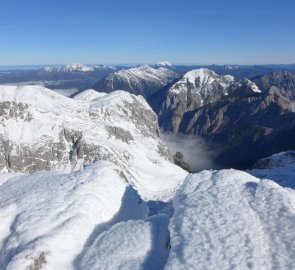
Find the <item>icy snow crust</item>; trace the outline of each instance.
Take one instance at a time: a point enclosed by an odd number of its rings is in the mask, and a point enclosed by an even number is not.
[[[295,232],[294,228],[295,220],[295,195],[293,191],[285,189],[270,180],[261,180],[241,171],[231,170],[223,170],[221,171],[205,171],[187,177],[182,187],[178,192],[174,200],[175,213],[169,225],[171,240],[171,249],[165,269],[255,269],[259,270],[268,269],[295,269]]]

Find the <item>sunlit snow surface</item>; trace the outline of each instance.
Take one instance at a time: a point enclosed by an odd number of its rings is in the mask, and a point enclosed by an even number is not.
[[[174,199],[175,212],[169,226],[171,239],[171,248],[169,258],[165,269],[255,269],[260,270],[265,269],[295,269],[295,232],[294,228],[295,220],[295,195],[293,191],[285,189],[272,181],[258,179],[244,172],[233,170],[223,170],[219,171],[206,171],[188,176]]]
[[[147,207],[139,198],[135,191],[130,189],[119,174],[118,168],[109,162],[99,162],[81,171],[66,175],[53,172],[38,172],[31,175],[16,177],[6,181],[0,187],[0,215],[1,219],[0,228],[0,269],[29,269],[43,256],[45,257],[44,269],[72,269],[72,264],[76,256],[83,252],[83,247],[95,229],[97,225],[110,221],[119,212],[122,220],[133,218],[144,218],[147,214]],[[121,212],[123,204],[128,204],[130,211]]]

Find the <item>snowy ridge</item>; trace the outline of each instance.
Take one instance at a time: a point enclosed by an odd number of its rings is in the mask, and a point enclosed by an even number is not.
[[[143,97],[137,97],[124,91],[116,91],[106,95],[97,94],[92,91],[87,91],[82,99],[70,99],[43,87],[37,86],[30,86],[20,87],[6,86],[0,88],[0,99],[4,112],[1,119],[0,133],[2,153],[6,152],[9,157],[9,163],[4,155],[0,156],[1,171],[25,172],[39,170],[55,170],[68,171],[77,170],[100,159],[111,161],[118,165],[122,170],[128,182],[138,189],[141,196],[152,199],[161,198],[165,200],[172,196],[177,186],[181,184],[186,172],[171,163],[167,147],[161,140],[156,116]],[[7,144],[11,145],[9,151],[5,150]],[[159,177],[165,180],[159,182]]]
[[[44,72],[94,72],[95,70],[104,69],[108,69],[106,68],[112,69],[116,69],[114,68],[103,65],[101,65],[89,66],[78,63],[74,63],[72,64],[68,64],[60,66],[52,67],[45,67],[41,69]]]
[[[147,65],[143,65],[138,67],[127,69],[120,70],[109,75],[104,79],[96,83],[95,89],[101,91],[108,91],[108,92],[116,90],[121,89],[128,91],[132,93],[139,94],[145,96],[149,96],[157,91],[161,89],[169,83],[173,82],[173,81],[180,76],[178,74],[163,67],[155,68]]]
[[[163,85],[163,86],[167,84],[167,80],[174,75],[174,72],[168,70],[164,68],[161,68],[155,69],[147,65],[143,65],[135,68],[131,68],[126,70],[121,70],[109,76],[117,76],[124,80],[137,82],[139,85],[141,82],[141,80],[148,81],[155,81]]]
[[[104,96],[108,94],[103,92],[98,92],[92,89],[89,89],[77,94],[73,97],[76,100],[86,101],[90,101]]]

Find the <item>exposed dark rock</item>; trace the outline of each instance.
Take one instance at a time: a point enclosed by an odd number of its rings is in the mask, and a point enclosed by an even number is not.
[[[134,139],[132,135],[129,131],[123,129],[123,128],[111,126],[105,126],[106,130],[108,131],[110,136],[114,136],[117,139],[128,144],[131,143],[129,142],[134,140]]]
[[[253,79],[253,80],[262,90],[266,92],[267,91],[272,87],[274,86],[278,88],[281,93],[282,94],[288,98],[292,100],[295,100],[295,72],[287,71],[277,71],[275,72],[269,73],[262,76],[258,76]]]
[[[184,161],[184,157],[182,153],[180,152],[176,152],[176,153],[173,157],[175,164],[179,166],[185,170],[188,171],[190,171],[190,167],[189,164]]]

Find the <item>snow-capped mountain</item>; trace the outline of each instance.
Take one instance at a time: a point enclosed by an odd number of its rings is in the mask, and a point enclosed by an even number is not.
[[[38,85],[43,86],[50,89],[56,89],[62,92],[76,93],[90,88],[94,85],[96,81],[102,78],[115,71],[117,69],[115,68],[102,65],[96,66],[88,66],[80,64],[70,64],[68,65],[52,67],[46,67],[35,70],[13,72],[5,74],[0,75],[0,84],[19,85]]]
[[[171,67],[172,65],[172,63],[168,61],[162,60],[164,61],[160,61],[155,64],[156,66],[161,67]]]
[[[67,64],[62,66],[52,67],[44,67],[42,70],[45,72],[90,72],[94,71],[94,67],[88,66],[82,64],[76,63],[72,63],[74,64]]]
[[[45,67],[41,69],[41,71],[48,72],[88,72],[93,72],[97,70],[103,69],[110,68],[115,70],[115,68],[110,67],[103,65],[89,66],[78,63],[74,63],[72,64],[68,64],[60,66],[52,67]]]
[[[160,133],[157,121],[157,117],[143,98],[135,96],[123,91],[116,91],[107,95],[95,92],[91,90],[80,94],[74,99],[67,98],[48,89],[38,86],[26,86],[22,87],[6,86],[0,86],[1,117],[0,132],[0,147],[1,151],[0,160],[0,171],[27,172],[44,170],[67,171],[73,171],[81,168],[98,160],[108,160],[118,165],[127,182],[132,183],[143,197],[149,197],[154,200],[159,196],[163,198],[171,196],[175,187],[180,183],[185,172],[177,166],[171,163],[172,158],[169,153],[167,147],[160,138]],[[163,183],[159,182],[158,174],[168,175]]]
[[[102,79],[95,84],[94,89],[98,91],[111,92],[115,90],[120,89],[127,91],[134,94],[139,94],[145,97],[148,97],[163,88],[172,83],[178,78],[179,78],[179,74],[167,69],[163,67],[156,68],[146,65],[128,69],[121,70],[113,73]]]
[[[164,128],[172,129],[175,134],[178,130],[180,122],[184,113],[188,111],[192,111],[207,104],[212,103],[224,98],[239,96],[237,97],[248,96],[261,93],[261,92],[256,85],[247,79],[236,80],[233,76],[227,75],[222,76],[209,69],[202,68],[187,72],[183,77],[169,88],[164,98],[157,111],[160,117],[160,123],[166,122]]]

